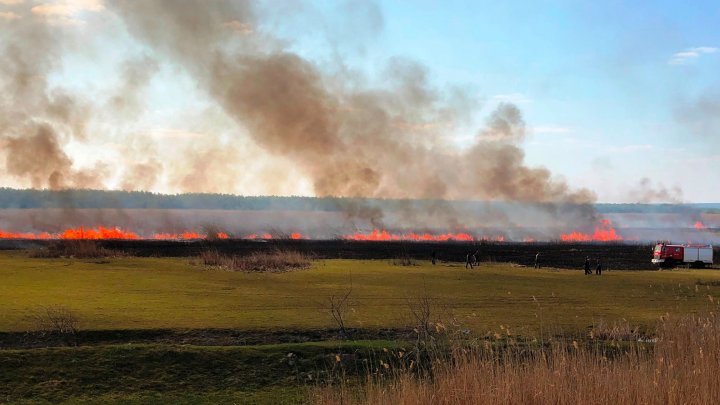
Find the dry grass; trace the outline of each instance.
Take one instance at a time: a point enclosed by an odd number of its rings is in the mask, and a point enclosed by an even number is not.
[[[201,253],[200,256],[201,263],[206,266],[215,267],[231,271],[260,272],[278,272],[309,268],[311,264],[311,260],[309,256],[296,251],[281,250],[277,250],[270,252],[254,252],[245,256],[226,255],[214,250],[209,250]]]
[[[641,338],[641,334],[639,331],[639,327],[632,327],[627,320],[617,321],[610,324],[602,319],[595,325],[593,327],[589,334],[591,338],[603,340],[620,341],[636,341]]]
[[[720,395],[720,315],[712,314],[704,316],[692,316],[662,321],[658,328],[657,342],[653,348],[647,345],[635,344],[623,351],[614,343],[608,348],[586,348],[576,342],[568,346],[555,345],[546,349],[523,349],[518,347],[500,351],[491,349],[457,350],[449,361],[437,361],[433,368],[433,376],[421,378],[407,368],[397,371],[390,379],[370,378],[363,387],[346,386],[320,389],[315,397],[316,403],[405,404],[546,404],[714,404]]]
[[[104,248],[96,241],[90,240],[58,240],[45,247],[29,251],[29,256],[33,258],[59,258],[63,257],[70,258],[86,258],[90,259],[97,258],[114,257],[125,256],[120,252]]]

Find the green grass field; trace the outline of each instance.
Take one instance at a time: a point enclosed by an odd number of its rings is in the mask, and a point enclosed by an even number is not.
[[[325,260],[316,262],[311,269],[286,273],[260,274],[237,273],[208,269],[190,263],[190,259],[124,258],[101,260],[46,259],[28,258],[24,252],[0,252],[0,331],[25,331],[33,328],[32,316],[44,305],[64,305],[76,313],[84,330],[108,329],[197,328],[279,329],[334,328],[327,311],[328,296],[346,291],[352,285],[352,306],[347,326],[359,328],[401,327],[410,325],[408,303],[425,294],[433,298],[438,316],[454,316],[477,335],[498,331],[503,324],[515,334],[532,335],[542,327],[568,333],[582,331],[602,319],[608,322],[625,319],[633,325],[650,326],[663,314],[698,312],[714,306],[709,297],[720,299],[720,272],[712,270],[679,270],[652,272],[611,271],[601,276],[583,276],[582,271],[544,269],[540,270],[503,264],[484,264],[471,271],[458,264],[395,266],[386,261]]]
[[[433,303],[433,318],[444,322],[453,316],[475,336],[505,334],[535,337],[539,334],[584,335],[593,324],[622,320],[649,329],[664,314],[700,312],[716,309],[720,293],[720,272],[713,270],[679,270],[655,272],[612,271],[600,276],[584,276],[580,270],[534,269],[496,263],[483,264],[471,271],[460,264],[393,266],[387,261],[324,260],[315,262],[310,269],[284,273],[258,274],[221,271],[192,264],[190,259],[131,258],[89,260],[29,258],[26,252],[0,252],[0,332],[23,332],[35,328],[33,318],[43,306],[65,306],[77,315],[81,331],[115,330],[188,329],[225,328],[272,331],[335,328],[328,311],[328,298],[352,289],[347,327],[371,330],[377,328],[406,328],[412,326],[410,304],[427,295]],[[106,403],[129,404],[166,403],[306,403],[317,380],[307,377],[333,371],[337,352],[370,359],[388,355],[385,348],[408,343],[377,340],[217,347],[167,343],[92,344],[87,346],[0,350],[0,403]],[[290,351],[296,361],[288,362]]]

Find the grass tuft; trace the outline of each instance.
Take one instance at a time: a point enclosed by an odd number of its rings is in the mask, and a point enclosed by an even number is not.
[[[232,271],[257,272],[279,272],[302,269],[308,269],[311,265],[311,261],[308,255],[296,251],[284,250],[277,250],[270,252],[254,252],[245,256],[226,255],[214,250],[210,250],[200,253],[200,259],[204,266],[216,267]]]

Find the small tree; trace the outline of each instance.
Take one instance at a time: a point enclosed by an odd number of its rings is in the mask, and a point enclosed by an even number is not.
[[[345,292],[338,294],[334,294],[329,297],[327,303],[327,309],[330,314],[333,321],[337,327],[343,339],[347,337],[347,317],[348,313],[351,308],[351,302],[350,298],[353,288],[352,273],[350,270],[349,275],[349,287]]]
[[[332,319],[339,330],[342,338],[347,338],[347,330],[346,326],[347,320],[347,315],[350,308],[350,302],[349,298],[353,288],[349,288],[345,293],[337,295],[333,294],[328,299],[328,309]]]

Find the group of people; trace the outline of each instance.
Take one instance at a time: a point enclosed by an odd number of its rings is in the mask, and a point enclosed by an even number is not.
[[[590,260],[589,256],[587,256],[585,260],[584,267],[585,275],[592,275],[592,272]],[[598,257],[595,270],[595,274],[597,275],[601,275],[603,270],[603,266],[601,261]]]
[[[473,269],[478,263],[479,249],[474,252],[470,252],[466,254],[466,259],[465,268]],[[584,269],[585,275],[592,275],[591,262],[589,256],[586,256],[584,265]],[[595,267],[595,275],[601,275],[603,270],[603,265],[600,259],[598,257],[597,263]],[[540,252],[537,252],[535,256],[534,265],[535,270],[540,268]],[[431,256],[432,264],[435,265],[437,260],[437,252],[433,250]]]

